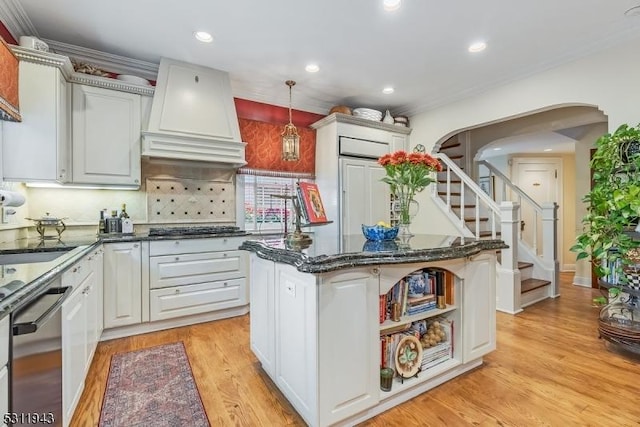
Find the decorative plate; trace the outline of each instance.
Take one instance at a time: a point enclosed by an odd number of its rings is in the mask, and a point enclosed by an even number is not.
[[[417,374],[422,363],[422,346],[420,342],[416,337],[411,335],[412,336],[405,336],[399,343],[396,349],[396,353],[395,366],[398,374],[404,378],[409,378]]]

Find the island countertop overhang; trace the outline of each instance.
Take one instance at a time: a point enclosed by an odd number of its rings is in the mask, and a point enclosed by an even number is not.
[[[437,261],[470,257],[484,251],[493,251],[509,247],[500,239],[473,239],[457,236],[433,235],[415,235],[407,242],[394,241],[390,242],[374,242],[368,241],[361,235],[345,236],[343,240],[342,251],[323,250],[324,246],[322,240],[313,242],[309,248],[299,249],[288,247],[282,239],[258,239],[245,241],[239,249],[254,252],[258,257],[276,262],[292,265],[300,272],[311,273],[322,273],[355,267],[388,264],[404,264],[408,263]]]

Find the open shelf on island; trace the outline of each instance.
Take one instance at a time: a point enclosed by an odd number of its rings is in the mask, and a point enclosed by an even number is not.
[[[458,307],[455,305],[449,305],[443,309],[433,309],[428,311],[413,315],[409,316],[402,316],[399,321],[395,321],[388,319],[384,323],[380,324],[380,332],[382,333],[387,330],[393,329],[401,325],[407,325],[413,322],[426,319],[447,313],[457,309]]]
[[[381,390],[380,393],[381,400],[384,400],[404,391],[430,380],[439,375],[446,373],[455,367],[461,365],[461,361],[455,358],[451,358],[423,371],[421,371],[415,376],[401,381],[399,376],[394,377],[391,390],[387,392]]]

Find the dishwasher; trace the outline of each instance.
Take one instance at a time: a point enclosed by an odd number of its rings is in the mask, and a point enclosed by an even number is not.
[[[61,334],[62,324],[62,315],[61,306],[65,299],[71,292],[71,287],[62,287],[60,277],[50,281],[42,293],[12,313],[11,323],[12,327],[12,337],[10,361],[10,409],[12,425],[16,426],[40,424],[45,425],[62,425],[62,338]]]

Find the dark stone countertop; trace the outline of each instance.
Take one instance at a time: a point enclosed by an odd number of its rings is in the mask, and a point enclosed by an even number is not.
[[[447,235],[415,235],[405,243],[398,240],[381,242],[368,241],[361,235],[354,235],[343,238],[343,251],[335,251],[336,239],[316,239],[308,248],[296,248],[286,244],[282,238],[262,238],[258,236],[244,242],[240,249],[254,252],[262,258],[295,266],[300,272],[320,273],[355,267],[372,265],[414,263],[462,258],[474,255],[486,250],[493,251],[509,247],[501,240],[495,239],[479,240]]]
[[[52,239],[42,240],[38,238],[20,239],[10,242],[0,243],[0,319],[35,298],[45,289],[46,285],[102,243],[112,243],[132,241],[152,241],[213,238],[245,237],[251,234],[243,231],[238,232],[192,235],[151,236],[147,233],[125,234],[110,234],[79,236],[64,238],[60,240]],[[61,252],[60,256],[47,261],[19,263],[15,259],[3,260],[3,256],[30,254],[50,255],[55,256],[54,252]]]

